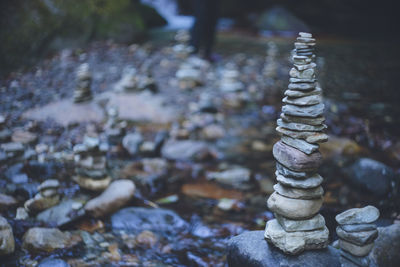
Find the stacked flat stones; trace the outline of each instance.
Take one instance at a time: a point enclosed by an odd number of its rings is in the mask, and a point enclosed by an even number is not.
[[[99,138],[85,136],[83,144],[78,144],[74,146],[73,150],[74,154],[75,170],[76,176],[73,177],[73,180],[78,183],[80,187],[90,190],[97,191],[101,191],[107,188],[111,181],[111,179],[108,175],[107,168],[107,162],[106,153],[108,149],[108,145],[104,143],[100,144]]]
[[[242,82],[240,80],[240,74],[233,64],[227,64],[227,65],[222,74],[221,80],[220,83],[220,87],[221,91],[226,92],[236,92],[244,90],[244,86]]]
[[[49,179],[40,184],[37,188],[39,192],[31,199],[27,200],[24,204],[24,209],[30,213],[35,213],[49,208],[53,206],[58,204],[60,200],[60,196],[58,190],[60,185],[58,180],[53,179]]]
[[[77,71],[77,85],[74,92],[74,102],[77,103],[88,101],[92,99],[91,86],[92,78],[91,74],[89,70],[89,66],[87,63],[83,63],[85,64],[80,65]]]
[[[374,223],[379,217],[379,210],[372,206],[365,206],[367,207],[350,209],[336,216],[336,220],[339,225],[336,230],[339,240],[341,260],[342,266],[346,267],[357,266],[369,266],[370,262],[368,256],[374,245],[374,241],[378,236],[378,231]]]
[[[293,57],[294,66],[290,72],[290,81],[289,88],[285,93],[283,112],[278,120],[277,130],[282,136],[281,140],[274,145],[273,154],[276,160],[276,175],[278,183],[274,187],[275,191],[268,200],[268,207],[275,213],[276,219],[267,222],[265,233],[265,238],[286,253],[291,254],[297,254],[305,250],[323,248],[327,246],[329,232],[325,224],[324,218],[318,213],[323,202],[323,189],[321,185],[323,178],[316,172],[322,161],[322,157],[318,149],[318,143],[327,140],[327,135],[321,131],[325,129],[323,113],[324,106],[321,102],[321,89],[316,87],[315,70],[317,64],[313,63],[315,40],[309,33],[301,33],[295,44],[295,53]]]

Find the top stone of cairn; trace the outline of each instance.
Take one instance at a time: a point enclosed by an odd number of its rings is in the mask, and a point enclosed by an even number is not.
[[[342,213],[338,214],[335,218],[337,222],[341,225],[354,224],[367,224],[375,222],[379,217],[380,213],[378,209],[372,206],[367,206],[363,208],[356,208],[350,209]]]

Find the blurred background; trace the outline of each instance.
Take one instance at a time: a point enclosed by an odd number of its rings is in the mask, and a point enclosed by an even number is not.
[[[298,32],[311,32],[317,40],[316,50],[317,78],[324,93],[325,114],[330,140],[319,148],[325,161],[320,169],[325,193],[321,214],[325,217],[332,243],[336,238],[334,216],[348,208],[376,205],[382,213],[377,226],[397,225],[396,231],[387,228],[387,235],[377,241],[379,266],[397,266],[399,233],[400,209],[400,92],[399,88],[400,52],[398,3],[388,0],[233,0],[205,1],[212,4],[204,16],[199,5],[202,1],[178,0],[31,0],[27,1],[1,0],[0,5],[0,210],[13,232],[15,247],[12,253],[0,253],[0,266],[48,266],[58,260],[71,266],[226,266],[226,246],[228,239],[247,230],[262,230],[274,214],[266,207],[266,198],[273,192],[275,165],[271,147],[280,139],[275,129],[281,110],[283,94],[289,84],[290,58]],[[196,16],[208,30],[194,38]],[[30,238],[23,235],[36,227],[52,228],[50,232],[32,232]],[[40,235],[50,236],[45,247],[40,244]],[[196,38],[204,42],[196,48]],[[86,177],[80,177],[83,168]]]

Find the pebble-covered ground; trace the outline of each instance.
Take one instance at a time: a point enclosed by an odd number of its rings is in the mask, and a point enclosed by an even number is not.
[[[183,59],[173,42],[157,42],[130,46],[106,42],[93,43],[82,49],[61,51],[26,70],[12,73],[0,80],[0,210],[11,226],[15,240],[15,253],[1,257],[0,266],[48,266],[56,264],[55,259],[73,266],[225,266],[227,239],[248,230],[261,230],[273,215],[266,207],[266,197],[273,192],[275,164],[270,150],[279,137],[275,131],[276,121],[280,113],[282,94],[288,84],[292,39],[263,39],[224,34],[220,36],[215,64],[198,59]],[[325,216],[332,240],[336,239],[334,216],[345,209],[369,204],[377,206],[382,211],[378,224],[387,225],[399,219],[399,186],[400,154],[398,93],[396,79],[399,62],[392,56],[399,52],[395,45],[324,39],[317,43],[318,78],[325,95],[326,121],[331,140],[320,148],[325,160],[320,172],[324,179],[325,198],[321,213]],[[114,180],[125,180],[111,183],[113,190],[97,191],[85,189],[74,180],[77,165],[87,163],[76,157],[78,144],[105,146],[100,154],[107,160],[107,173]],[[88,63],[93,80],[91,88],[94,98],[90,104],[75,105],[71,102],[76,84],[76,70],[81,63]],[[138,85],[121,94],[132,68],[136,69],[136,77],[146,77],[149,71],[158,87],[151,92]],[[179,81],[175,75],[186,61],[197,69],[196,88],[186,88],[192,83]],[[24,203],[47,190],[52,193],[43,206],[24,214]],[[127,121],[117,142],[110,142],[110,130],[121,126],[120,121]],[[55,193],[59,200],[57,206],[46,206]],[[37,186],[52,179],[58,181],[58,185]],[[95,112],[95,122],[86,122],[89,112]],[[228,78],[230,70],[238,70],[233,82]],[[112,108],[119,110],[119,116],[112,122]],[[89,200],[93,201],[94,209],[84,208]],[[43,119],[42,113],[54,119]]]

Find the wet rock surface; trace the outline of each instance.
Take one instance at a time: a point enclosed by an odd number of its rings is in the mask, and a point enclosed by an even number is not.
[[[281,265],[290,266],[337,266],[337,267],[341,266],[339,260],[339,250],[329,246],[327,248],[320,250],[315,250],[307,251],[297,256],[286,255],[279,250],[268,243],[264,238],[264,231],[251,231],[232,238],[229,243],[227,250],[229,266],[233,267],[238,266],[261,267],[283,266]]]

